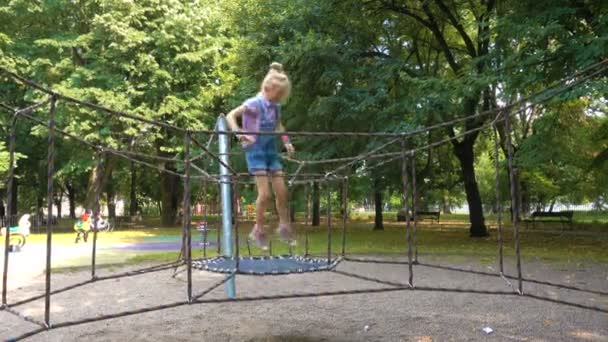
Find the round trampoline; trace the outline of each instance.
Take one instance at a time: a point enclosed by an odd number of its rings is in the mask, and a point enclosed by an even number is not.
[[[339,262],[339,258],[328,263],[327,259],[308,258],[300,256],[284,255],[282,256],[271,256],[239,257],[238,270],[236,268],[237,264],[235,258],[223,257],[216,257],[208,259],[201,259],[193,261],[192,266],[199,269],[213,272],[226,273],[237,273],[257,275],[271,275],[323,271],[332,269]]]

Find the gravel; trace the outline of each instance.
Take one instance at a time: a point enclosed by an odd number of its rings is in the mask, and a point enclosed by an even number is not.
[[[608,341],[608,265],[591,264],[557,265],[535,262],[524,264],[524,277],[605,292],[601,294],[526,282],[524,286],[525,293],[602,309],[605,312],[514,295],[497,295],[428,291],[402,291],[366,294],[245,302],[193,304],[131,316],[52,330],[30,337],[28,341],[295,341],[486,341]],[[97,282],[53,296],[51,318],[54,323],[185,300],[186,286],[183,273],[174,279],[170,270],[131,277]],[[237,289],[240,296],[252,296],[379,288],[387,286],[330,272],[319,272],[269,277],[237,276]],[[416,286],[422,286],[482,290],[509,291],[510,287],[499,277],[447,270],[417,265],[414,269]],[[344,261],[337,269],[384,280],[404,283],[407,279],[407,265],[364,264]],[[6,312],[0,312],[0,338],[8,339],[36,329],[35,325]],[[40,274],[19,288],[10,290],[9,300],[13,301],[43,293],[44,278]],[[425,261],[486,272],[495,272],[495,267],[469,260],[435,259]],[[90,276],[88,271],[53,274],[53,289],[86,280]],[[223,275],[194,270],[193,275],[195,293],[222,279]],[[24,314],[42,321],[44,301],[40,300],[15,308]],[[203,298],[225,298],[224,291],[221,286]],[[101,275],[129,270],[125,268],[100,270]],[[487,335],[483,329],[489,327],[494,331]],[[514,274],[510,267],[506,273]]]

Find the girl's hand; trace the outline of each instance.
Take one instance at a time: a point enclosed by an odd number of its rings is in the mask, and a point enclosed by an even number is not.
[[[289,156],[293,155],[295,153],[295,149],[294,147],[291,143],[287,143],[286,145],[285,143],[285,148]]]
[[[255,141],[255,137],[250,135],[239,135],[239,139],[242,143],[244,147],[245,147],[252,145]]]

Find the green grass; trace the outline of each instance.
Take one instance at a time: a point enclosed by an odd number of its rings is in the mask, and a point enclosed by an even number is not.
[[[576,212],[574,230],[561,234],[560,223],[540,223],[534,232],[521,225],[521,248],[524,261],[536,260],[555,263],[581,263],[585,262],[608,263],[608,224],[604,213]],[[425,223],[419,224],[418,239],[418,251],[422,257],[427,258],[434,256],[447,258],[451,260],[472,259],[488,263],[496,261],[497,249],[496,216],[486,215],[486,221],[491,230],[491,235],[486,238],[468,238],[468,216],[461,214],[441,215],[441,225]],[[110,233],[98,233],[98,263],[110,268],[133,264],[166,262],[176,260],[179,253],[175,251],[132,251],[107,248],[117,244],[136,243],[158,239],[179,239],[182,227],[158,228],[159,222],[157,218],[148,218],[137,224],[141,228],[120,229]],[[372,231],[373,213],[355,213],[347,226],[347,254],[387,256],[407,256],[407,244],[405,224],[395,222],[396,212],[387,212],[385,216],[385,231]],[[327,255],[327,230],[325,226],[326,218],[322,217],[322,227],[297,225],[298,244],[293,253],[305,254],[306,231],[309,240],[308,253],[319,256]],[[71,229],[54,229],[53,240],[54,248],[73,245],[75,234]],[[54,261],[54,267],[59,271],[69,271],[89,264],[89,255],[80,258]],[[336,212],[332,234],[332,252],[341,253],[341,221]],[[504,235],[504,255],[508,258],[514,256],[511,222],[505,222]],[[252,222],[240,222],[241,255],[248,255],[248,249],[244,243]],[[32,234],[28,239],[28,244],[44,245],[47,237],[43,234]],[[288,254],[288,247],[274,240],[273,254]],[[193,258],[203,257],[201,249],[193,249]],[[218,226],[216,217],[210,219],[211,227]],[[263,251],[252,248],[251,253],[259,256]],[[214,256],[216,249],[211,247],[207,256]],[[216,234],[212,233],[208,240],[216,241]],[[193,240],[201,239],[193,230]],[[202,218],[194,218],[192,222],[198,222]]]
[[[523,229],[520,234],[523,261],[538,261],[554,263],[608,263],[608,234],[604,232],[573,232],[569,231],[564,234],[541,230],[531,231]],[[495,262],[497,253],[497,231],[491,230],[490,236],[485,238],[469,238],[467,224],[456,217],[449,217],[455,224],[440,225],[420,224],[418,228],[418,249],[421,257],[446,257],[451,260],[472,259],[487,263]],[[181,228],[150,228],[116,231],[109,233],[99,233],[98,246],[100,246],[98,260],[110,267],[151,262],[158,263],[176,260],[178,255],[177,251],[126,251],[103,248],[120,243],[136,243],[148,238],[168,238],[179,239]],[[347,226],[346,243],[346,253],[351,254],[381,256],[407,256],[407,244],[405,223],[385,222],[385,231],[372,231],[373,223],[359,220],[349,222]],[[310,254],[321,256],[327,255],[327,240],[328,234],[326,226],[314,227],[297,224],[298,244],[293,252],[301,255],[305,253],[307,231],[309,244],[308,249]],[[504,255],[508,258],[514,256],[512,230],[508,225],[503,231]],[[332,233],[332,249],[334,253],[340,253],[342,236],[340,221],[336,219]],[[239,225],[240,251],[241,255],[248,255],[248,250],[244,243],[252,222],[244,222]],[[53,235],[53,246],[73,245],[74,233],[57,233]],[[273,254],[288,254],[288,248],[284,244],[274,241],[273,246]],[[44,244],[46,236],[42,234],[32,234],[27,243],[36,244]],[[202,249],[193,249],[193,258],[202,257]],[[75,267],[74,261],[57,267],[66,267],[70,270]],[[256,255],[265,254],[255,248],[251,248],[252,254]],[[209,256],[215,256],[215,247],[208,251]],[[215,242],[216,236],[213,232],[208,239]],[[201,238],[193,230],[193,240]],[[79,264],[88,265],[83,258]]]

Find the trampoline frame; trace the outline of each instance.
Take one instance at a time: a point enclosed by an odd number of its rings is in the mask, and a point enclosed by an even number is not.
[[[238,274],[249,275],[256,275],[260,276],[269,275],[279,275],[296,274],[315,272],[330,271],[336,268],[343,259],[342,257],[335,258],[328,264],[326,259],[305,257],[294,255],[270,255],[268,256],[245,256],[239,257],[239,265],[244,260],[258,260],[262,261],[283,260],[295,260],[302,263],[308,263],[312,264],[319,263],[325,263],[324,265],[316,267],[290,269],[282,271],[261,272],[252,270],[246,270],[241,266],[237,270],[236,265],[232,268],[210,267],[211,264],[228,260],[234,260],[234,258],[227,258],[223,256],[219,256],[211,258],[204,258],[193,261],[193,267],[201,270],[218,273]]]
[[[413,133],[331,133],[338,136],[389,136],[402,143],[402,148],[395,158],[383,160],[374,167],[401,158],[403,187],[407,232],[407,261],[393,261],[366,259],[346,258],[347,176],[338,176],[337,171],[372,156],[394,157],[394,154],[377,154],[377,149],[353,158],[343,158],[347,163],[324,175],[315,175],[300,183],[295,180],[306,161],[302,163],[288,184],[306,184],[312,181],[325,183],[329,199],[331,182],[342,182],[342,249],[338,256],[332,250],[332,225],[331,208],[328,204],[327,227],[328,242],[326,259],[328,267],[322,271],[385,286],[350,290],[250,297],[244,296],[236,297],[235,280],[237,275],[278,275],[287,273],[257,273],[244,272],[239,268],[240,254],[238,238],[238,218],[232,226],[233,209],[239,194],[240,175],[229,164],[228,137],[234,133],[227,132],[224,117],[220,115],[216,130],[209,132],[197,131],[218,136],[223,146],[219,157],[194,138],[193,131],[139,117],[135,115],[117,111],[66,96],[44,87],[0,67],[0,72],[28,87],[48,95],[47,99],[21,109],[13,109],[7,106],[0,106],[11,113],[9,150],[8,199],[7,207],[11,206],[11,185],[14,179],[15,142],[17,121],[21,118],[46,126],[48,130],[47,180],[48,206],[46,254],[45,289],[44,294],[9,303],[7,293],[9,233],[5,241],[2,301],[0,310],[19,317],[37,326],[36,329],[8,340],[17,341],[53,329],[99,321],[193,304],[273,300],[373,293],[408,290],[521,296],[608,314],[608,309],[560,300],[523,292],[524,281],[570,290],[608,296],[608,292],[587,289],[561,284],[522,278],[521,259],[519,244],[518,191],[513,180],[517,171],[514,166],[512,147],[509,140],[506,158],[511,184],[510,195],[514,213],[514,237],[517,272],[515,276],[506,275],[503,270],[502,239],[502,225],[500,215],[497,228],[499,239],[498,254],[500,269],[495,273],[480,272],[445,266],[419,263],[417,249],[417,219],[415,209],[410,219],[410,202],[415,207],[416,179],[408,180],[415,171],[413,161],[417,152],[487,128],[487,125],[425,146],[408,148],[408,138]],[[180,260],[107,276],[96,276],[96,246],[97,234],[94,228],[90,279],[51,291],[52,200],[54,176],[55,137],[58,133],[93,149],[99,153],[113,154],[140,164],[182,177],[184,181],[184,215],[182,231],[182,255]],[[184,175],[158,168],[154,165],[134,158],[132,153],[94,145],[87,141],[55,127],[55,108],[59,100],[118,117],[132,119],[144,123],[184,133]],[[52,296],[99,281],[129,277],[180,267],[184,266],[187,273],[186,290],[187,300],[115,313],[56,323],[50,322],[50,305]],[[223,257],[235,258],[236,269],[224,271],[227,275],[201,292],[194,295],[192,283],[191,209],[190,202],[193,177],[214,181],[221,187],[223,210]],[[465,272],[502,278],[510,290],[492,291],[471,289],[419,286],[414,285],[414,266],[427,267]],[[494,129],[498,122],[504,123],[506,137],[510,137],[511,127],[510,118],[518,107],[521,103],[534,100],[539,103],[605,72],[608,68],[608,60],[603,60],[563,80],[505,108],[488,111],[483,115],[496,114],[491,124]],[[408,265],[408,283],[399,283],[337,270],[337,266],[343,261],[350,262]],[[202,156],[191,157],[190,150],[192,142],[221,165],[220,178],[215,178],[192,163]],[[44,322],[18,312],[16,307],[44,298]],[[213,299],[200,299],[225,283],[227,287],[227,298]],[[47,121],[34,117],[31,113],[49,105],[50,109]],[[294,132],[304,136],[325,136],[328,132]],[[447,122],[417,131],[423,132],[445,126]],[[189,175],[193,169],[202,173],[198,177]],[[544,93],[553,88],[555,92],[549,96]],[[509,279],[517,280],[517,286],[510,284]],[[99,195],[94,208],[99,209]],[[306,243],[306,254],[303,258],[308,257],[308,243]],[[307,229],[305,241],[309,241]],[[231,252],[233,241],[236,248]]]

